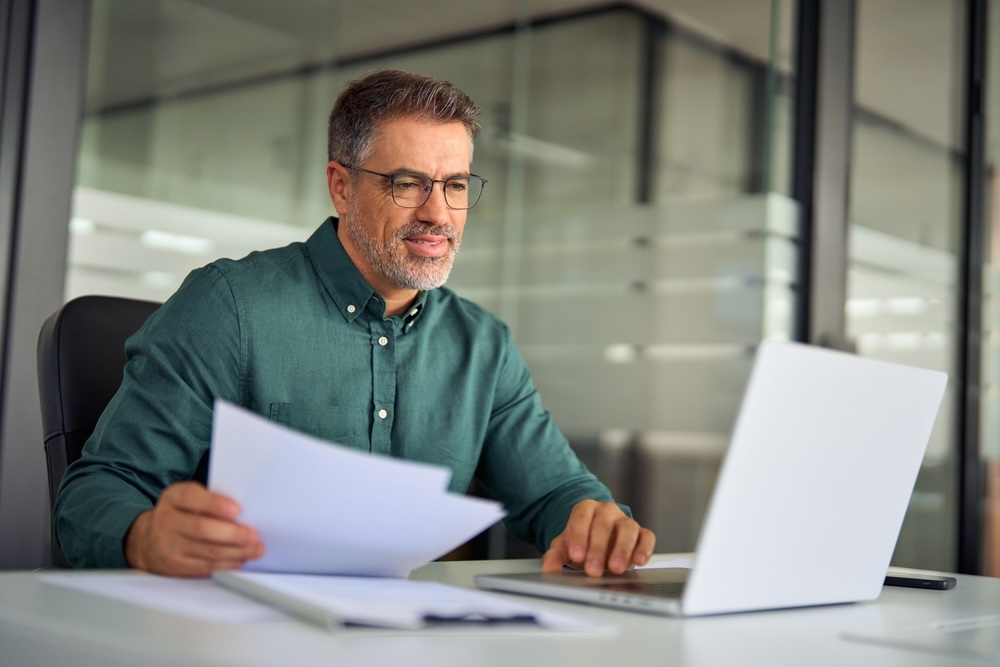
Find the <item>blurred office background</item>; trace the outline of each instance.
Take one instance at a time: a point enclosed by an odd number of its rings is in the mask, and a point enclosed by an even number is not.
[[[759,340],[803,340],[948,372],[951,380],[893,560],[899,565],[1000,575],[1000,475],[1000,235],[994,236],[1000,102],[1000,3],[995,0],[653,0],[616,4],[582,0],[380,1],[328,0],[3,0],[4,88],[0,207],[5,295],[0,503],[0,568],[39,566],[45,555],[47,499],[33,371],[34,336],[44,316],[70,297],[98,292],[164,301],[190,270],[214,259],[305,239],[332,210],[324,181],[326,113],[345,82],[378,67],[400,67],[448,79],[469,93],[484,109],[473,169],[490,181],[471,217],[449,287],[491,309],[510,324],[551,413],[581,456],[658,535],[658,551],[692,550]],[[520,556],[534,553],[495,530],[476,544],[473,556]]]

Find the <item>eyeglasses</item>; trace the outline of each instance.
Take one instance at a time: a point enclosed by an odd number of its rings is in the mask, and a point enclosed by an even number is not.
[[[453,177],[443,180],[436,180],[419,174],[405,173],[386,174],[342,163],[345,168],[378,176],[389,179],[391,186],[391,194],[395,205],[406,208],[418,208],[424,205],[429,199],[435,183],[442,183],[446,204],[453,209],[471,209],[476,205],[487,182],[485,178],[475,175]]]

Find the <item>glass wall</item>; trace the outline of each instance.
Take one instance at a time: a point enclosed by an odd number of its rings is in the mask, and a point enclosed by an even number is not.
[[[980,454],[985,475],[983,515],[983,573],[1000,577],[1000,38],[1000,2],[993,0],[987,4],[988,30],[986,73],[985,130],[986,135],[984,185],[986,196],[984,215],[985,221],[982,316],[982,379],[980,432],[981,436]]]
[[[950,570],[956,567],[957,478],[956,417],[958,382],[957,328],[959,263],[957,257],[961,225],[964,170],[962,163],[962,74],[964,62],[964,2],[957,0],[912,3],[907,0],[858,0],[856,21],[855,110],[853,122],[847,320],[848,333],[861,355],[946,371],[951,378],[896,550],[895,564]],[[919,78],[905,75],[917,69],[923,73]]]
[[[461,12],[443,24],[432,7],[365,13],[362,3],[313,0],[285,3],[287,16],[219,0],[95,0],[88,107],[80,156],[67,294],[110,293],[164,300],[189,270],[212,260],[305,238],[332,210],[325,188],[325,115],[344,82],[378,67],[401,67],[454,81],[481,105],[483,130],[475,148],[475,170],[490,180],[482,201],[471,214],[449,287],[497,312],[511,327],[550,411],[582,457],[659,537],[659,550],[691,550],[749,370],[753,348],[762,337],[789,338],[794,306],[797,209],[788,198],[792,2],[770,1],[702,3],[702,16],[672,15],[673,2],[663,2],[662,14],[624,8],[578,11],[573,2],[512,2],[496,17]],[[508,555],[529,552],[508,543]]]

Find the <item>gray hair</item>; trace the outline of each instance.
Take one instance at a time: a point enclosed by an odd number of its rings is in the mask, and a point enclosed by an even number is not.
[[[370,155],[381,123],[405,117],[416,117],[439,123],[461,122],[469,132],[470,144],[479,131],[478,117],[480,109],[468,96],[451,83],[400,70],[381,70],[350,82],[335,103],[329,117],[328,128],[328,160],[359,167]]]

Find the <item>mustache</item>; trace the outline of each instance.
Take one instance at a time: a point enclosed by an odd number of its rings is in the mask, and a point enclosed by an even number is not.
[[[431,225],[426,223],[414,222],[406,225],[398,229],[396,233],[396,238],[400,240],[417,236],[426,235],[431,235],[444,237],[450,240],[455,240],[460,239],[460,232],[455,226],[447,224],[441,225]]]

